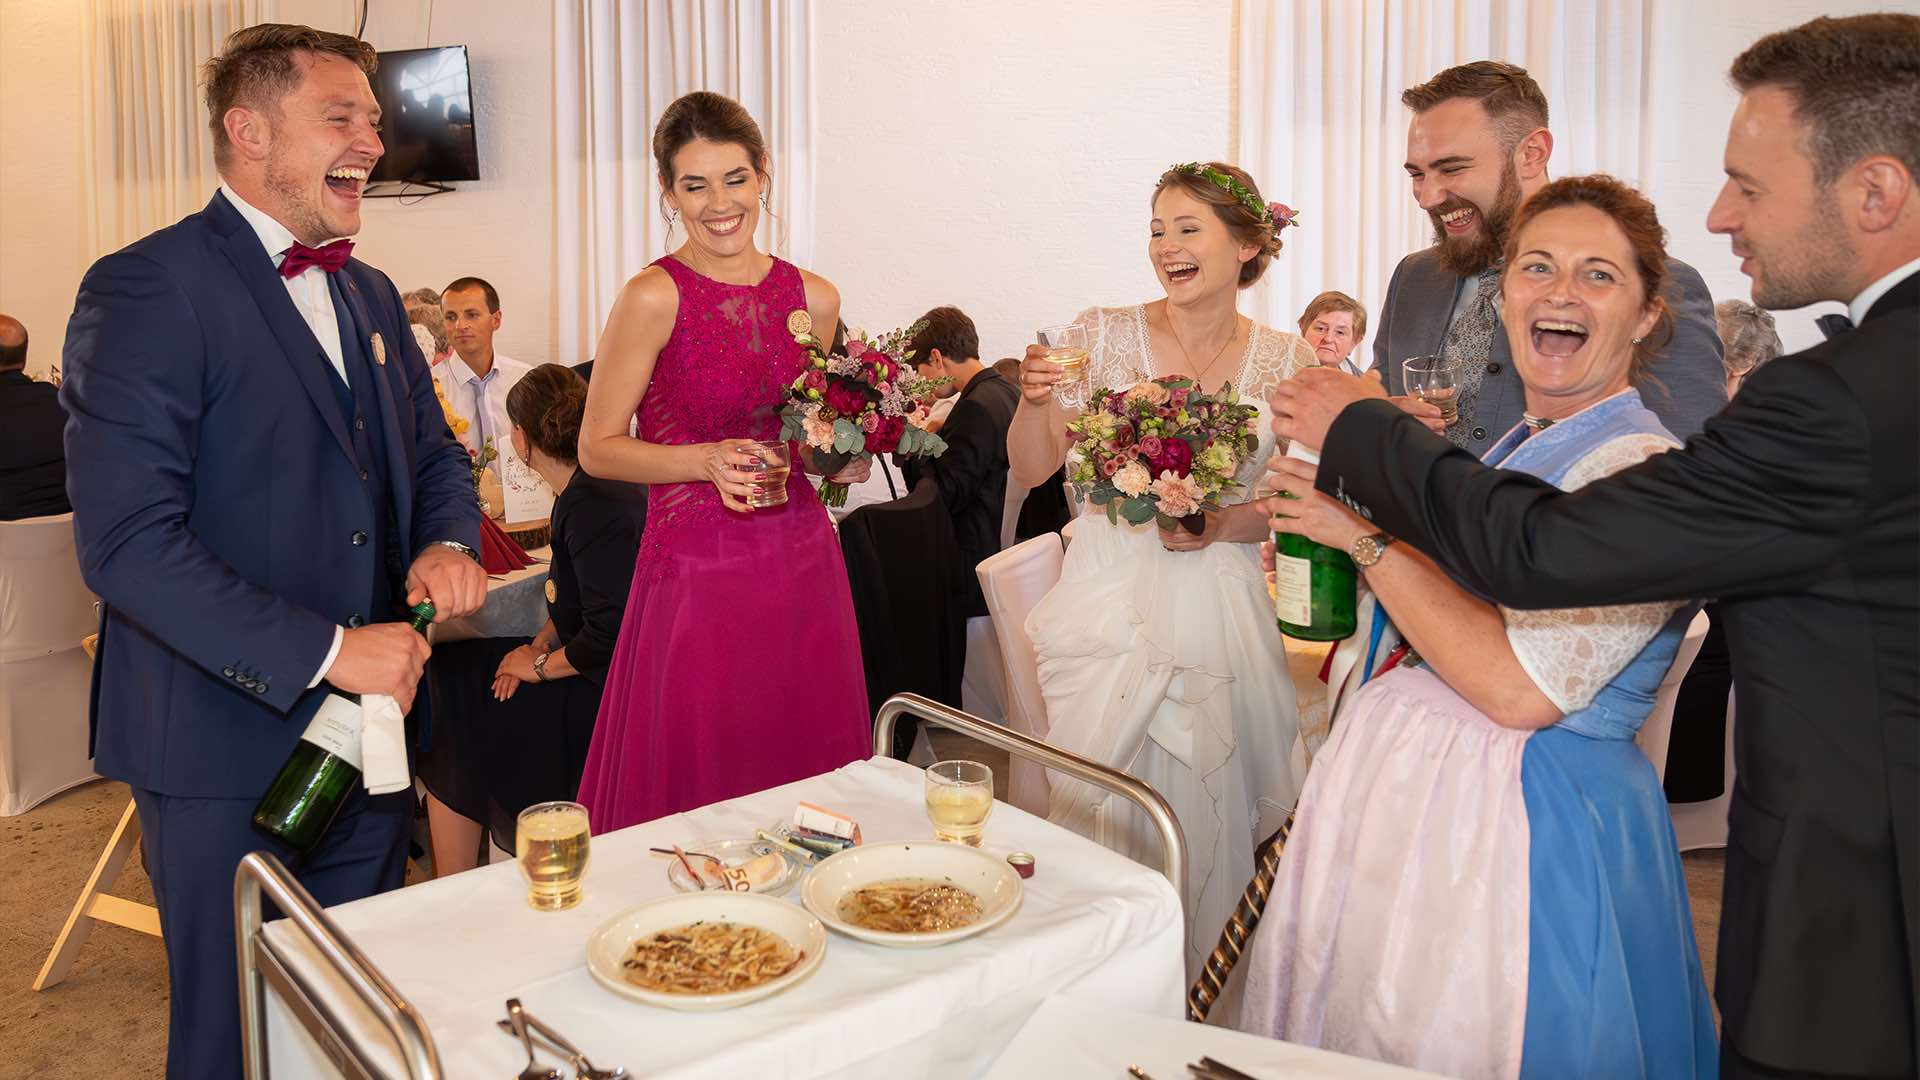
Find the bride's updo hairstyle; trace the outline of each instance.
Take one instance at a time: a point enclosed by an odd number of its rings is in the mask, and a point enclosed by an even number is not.
[[[1654,357],[1673,335],[1673,321],[1664,294],[1668,281],[1668,255],[1665,245],[1666,235],[1652,203],[1636,189],[1607,174],[1568,176],[1552,182],[1527,199],[1516,214],[1509,229],[1502,258],[1509,271],[1514,265],[1521,233],[1536,217],[1550,210],[1576,206],[1588,206],[1608,216],[1623,233],[1633,251],[1635,267],[1641,280],[1643,302],[1658,306],[1660,313],[1650,332],[1634,344],[1628,378],[1637,386],[1648,380]]]
[[[745,150],[764,187],[770,187],[769,157],[760,127],[747,110],[735,100],[711,91],[695,91],[682,96],[669,105],[656,125],[652,145],[662,189],[661,212],[664,221],[670,218],[664,194],[673,187],[672,161],[675,155],[689,143],[702,139],[717,143],[738,145]]]
[[[1272,222],[1270,213],[1263,214],[1246,203],[1264,208],[1266,204],[1251,176],[1239,167],[1220,161],[1172,167],[1160,176],[1150,200],[1150,208],[1164,190],[1175,186],[1200,201],[1210,205],[1237,244],[1258,246],[1259,251],[1239,268],[1238,286],[1245,289],[1257,282],[1271,261],[1282,250],[1281,229]],[[1223,176],[1247,193],[1248,199],[1245,203],[1231,188],[1207,177],[1208,172]]]

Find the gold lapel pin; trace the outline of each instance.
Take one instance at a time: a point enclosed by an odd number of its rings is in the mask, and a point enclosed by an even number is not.
[[[383,339],[380,333],[376,331],[372,334],[370,344],[373,357],[377,364],[382,365],[386,364],[386,352]]]

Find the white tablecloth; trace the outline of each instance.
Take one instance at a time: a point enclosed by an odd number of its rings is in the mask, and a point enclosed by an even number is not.
[[[1186,1065],[1207,1056],[1250,1075],[1298,1080],[1416,1080],[1431,1074],[1264,1038],[1227,1029],[1105,1007],[1068,995],[1051,998],[1039,1009],[992,1068],[994,1076],[1125,1078],[1128,1066],[1136,1065],[1156,1080],[1187,1080]]]
[[[550,548],[543,547],[527,553],[537,561],[530,566],[506,574],[489,577],[487,598],[480,610],[468,616],[450,619],[434,628],[432,642],[443,643],[486,637],[532,637],[548,618],[544,591],[549,572]]]
[[[493,1027],[510,995],[569,1036],[599,1065],[620,1064],[645,1077],[981,1076],[1045,997],[1062,989],[1106,1007],[1178,1019],[1183,1008],[1182,919],[1177,894],[1161,875],[1005,803],[997,803],[985,833],[988,850],[1034,852],[1039,865],[1017,914],[1005,924],[972,939],[931,950],[896,950],[831,935],[823,964],[808,980],[773,998],[722,1013],[692,1014],[650,1008],[614,995],[594,983],[584,967],[584,942],[596,926],[634,903],[670,894],[665,861],[647,847],[742,836],[787,816],[802,798],[859,819],[867,842],[929,838],[920,770],[879,757],[787,786],[594,838],[582,905],[561,913],[534,912],[515,864],[499,864],[330,909],[331,917],[424,1015],[450,1077],[507,1077],[524,1065],[524,1052]],[[269,1010],[269,1050],[275,1079],[334,1075],[276,1004]],[[367,1046],[387,1047],[382,1030],[352,1002],[348,991],[308,959],[294,966],[329,988],[323,995]],[[312,957],[283,923],[266,931],[301,957]]]

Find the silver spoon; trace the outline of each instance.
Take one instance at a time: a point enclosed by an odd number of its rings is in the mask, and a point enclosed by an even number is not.
[[[528,1064],[518,1075],[517,1080],[561,1080],[563,1074],[557,1069],[536,1064],[532,1040],[528,1033],[524,1012],[518,998],[511,998],[506,1001],[508,1017],[515,1034],[520,1038],[529,1056]]]
[[[579,1080],[629,1080],[631,1074],[623,1067],[616,1067],[610,1070],[595,1067],[585,1055],[559,1035],[557,1031],[529,1013],[523,1013],[530,1030],[553,1048],[570,1058]],[[505,1019],[497,1022],[501,1030],[511,1035],[513,1031],[512,1025]]]

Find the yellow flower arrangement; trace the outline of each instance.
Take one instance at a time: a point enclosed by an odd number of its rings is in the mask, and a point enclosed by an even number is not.
[[[434,389],[436,397],[442,409],[450,430],[455,437],[463,436],[470,426],[470,421],[461,417],[456,413],[437,380],[434,380]]]

